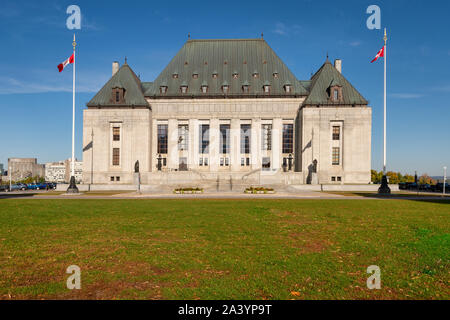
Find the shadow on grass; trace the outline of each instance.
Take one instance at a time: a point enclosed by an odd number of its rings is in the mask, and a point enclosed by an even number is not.
[[[448,195],[442,196],[438,194],[432,194],[434,193],[426,194],[401,193],[399,194],[394,193],[389,195],[381,195],[377,193],[361,193],[353,193],[355,196],[359,196],[367,198],[379,199],[402,200],[418,201],[422,202],[445,203],[450,204],[450,196]]]
[[[17,194],[5,193],[4,194],[0,194],[0,200],[3,199],[20,198],[32,197],[36,195],[36,193],[21,193]]]

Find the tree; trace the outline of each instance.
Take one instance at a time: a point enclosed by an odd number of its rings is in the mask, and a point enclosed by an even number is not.
[[[436,181],[430,177],[425,173],[424,175],[423,173],[423,175],[419,177],[418,182],[419,180],[419,184],[428,184],[433,185],[431,184],[436,184]]]
[[[372,183],[377,184],[381,183],[382,175],[383,175],[382,171],[378,172],[375,170],[371,170],[371,179]]]
[[[398,184],[399,182],[399,180],[398,173],[390,171],[389,170],[386,174],[389,178],[389,183],[392,184]]]

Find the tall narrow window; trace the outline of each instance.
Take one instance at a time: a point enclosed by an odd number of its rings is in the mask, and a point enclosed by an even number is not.
[[[112,162],[113,166],[119,166],[120,164],[120,149],[118,148],[113,148],[113,155]]]
[[[340,163],[340,148],[338,147],[333,147],[332,150],[332,165],[339,165]]]
[[[262,127],[262,150],[271,150],[272,140],[272,125],[270,124],[263,124]]]
[[[333,129],[332,135],[332,139],[335,140],[340,140],[340,126],[333,126],[332,131]]]
[[[251,125],[249,124],[241,124],[240,137],[241,137],[240,144],[241,154],[248,154],[250,153],[250,149],[251,129]]]
[[[160,154],[167,154],[168,146],[168,125],[166,124],[159,124],[157,127],[157,144],[158,142],[157,149],[157,153]]]
[[[179,125],[178,128],[178,150],[188,150],[188,141],[189,131],[187,123],[186,125]]]
[[[230,150],[230,125],[228,124],[221,124],[220,127],[220,153],[223,154],[229,154]]]
[[[339,90],[335,89],[333,91],[333,97],[334,101],[338,101],[339,99],[338,95],[338,91]]]
[[[199,153],[202,154],[208,154],[209,152],[209,125],[205,124],[201,124],[200,126],[199,124]]]
[[[119,102],[120,100],[120,95],[119,91],[116,91],[115,94],[115,98],[116,102]]]
[[[120,127],[113,127],[113,141],[120,141]]]
[[[282,146],[282,153],[293,153],[293,124],[283,124]]]

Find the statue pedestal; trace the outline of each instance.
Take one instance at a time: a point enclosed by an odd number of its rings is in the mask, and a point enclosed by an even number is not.
[[[140,174],[139,172],[135,172],[133,176],[133,181],[135,186],[136,184],[136,188],[137,192],[140,192],[140,183],[141,185],[140,178]]]
[[[389,188],[387,179],[386,175],[383,175],[381,185],[378,190],[378,194],[387,195],[389,195],[391,192],[390,188]]]
[[[312,173],[311,176],[311,184],[313,185],[317,185],[318,183],[318,178],[317,173]]]

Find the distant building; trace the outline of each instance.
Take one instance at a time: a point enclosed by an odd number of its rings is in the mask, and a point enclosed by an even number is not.
[[[8,158],[8,167],[11,172],[11,179],[14,181],[22,180],[31,177],[45,177],[45,166],[37,163],[37,158]]]
[[[60,161],[58,162],[54,162],[46,163],[45,166],[45,180],[48,182],[64,183],[65,181],[66,165],[64,161]]]
[[[83,162],[75,159],[75,177],[76,183],[80,183],[82,182]],[[71,159],[68,159],[64,161],[65,167],[65,182],[68,183],[70,182],[71,172]]]
[[[0,176],[3,176],[5,172],[4,171],[4,165],[0,163]]]

